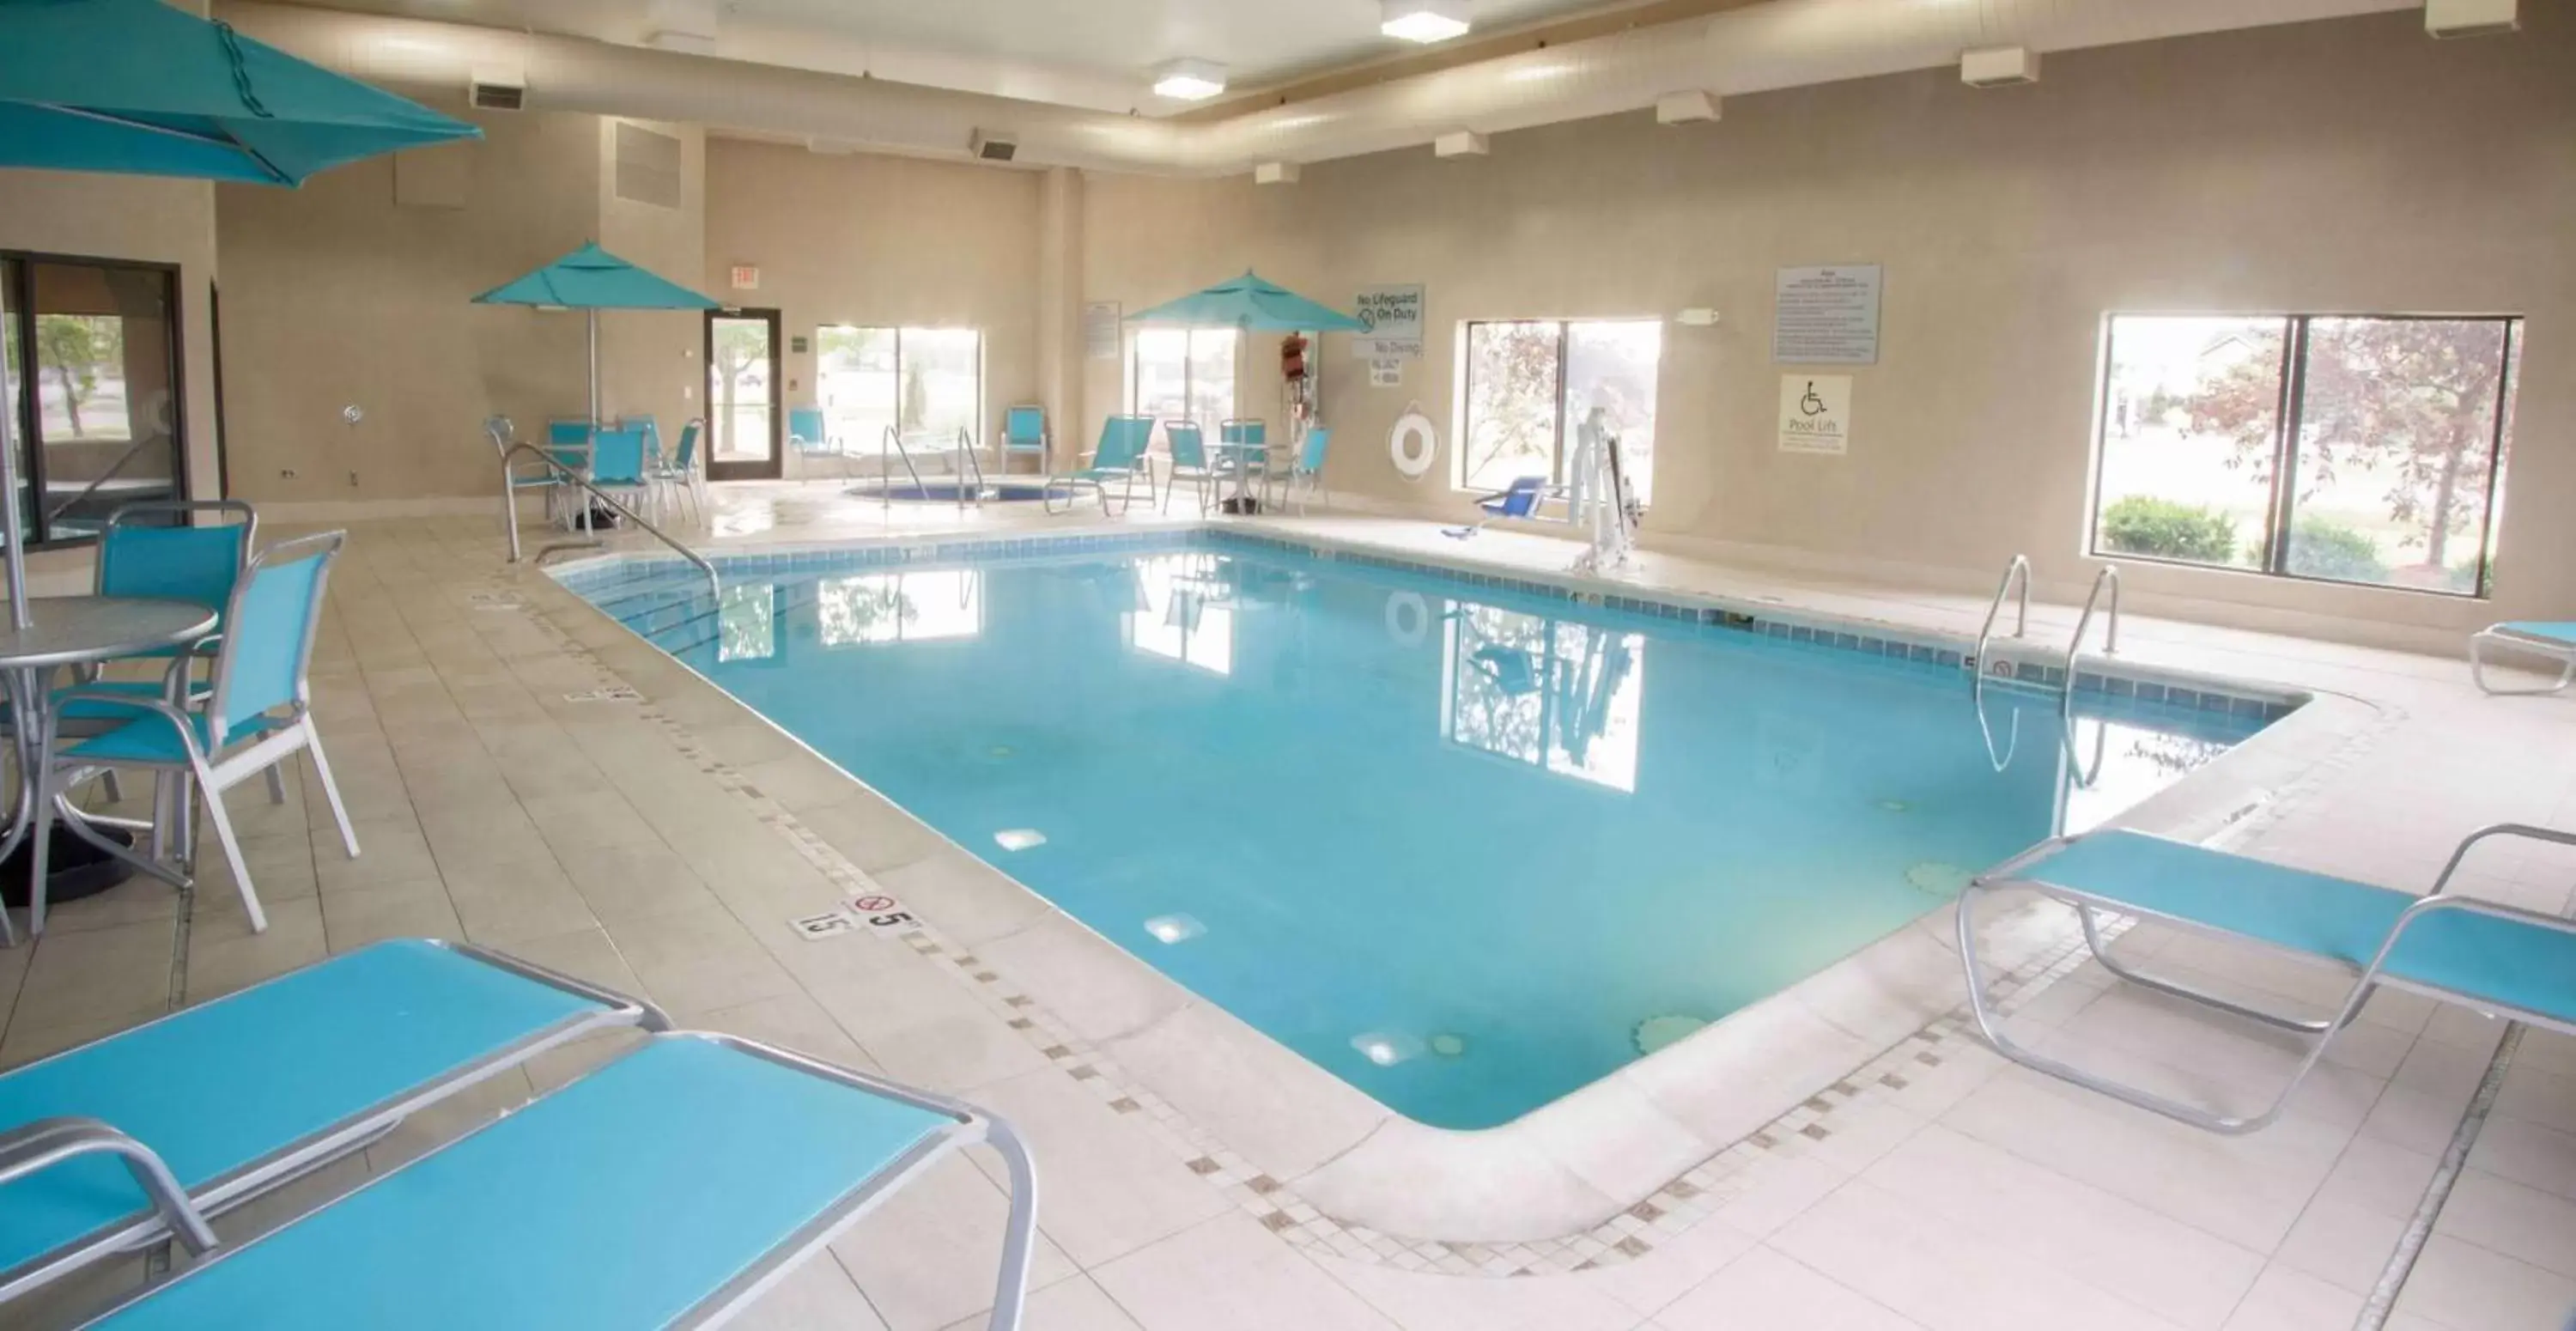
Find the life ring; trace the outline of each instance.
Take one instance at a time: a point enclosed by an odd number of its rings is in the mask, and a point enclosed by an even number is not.
[[[1384,605],[1383,618],[1386,631],[1392,640],[1402,646],[1416,646],[1423,642],[1431,616],[1426,601],[1416,592],[1399,590],[1388,595]]]
[[[1418,480],[1430,471],[1438,450],[1436,427],[1417,407],[1398,417],[1390,433],[1390,451],[1394,466],[1407,480]]]

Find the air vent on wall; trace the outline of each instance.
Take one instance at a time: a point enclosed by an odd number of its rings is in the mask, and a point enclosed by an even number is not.
[[[682,145],[679,139],[622,120],[616,124],[614,185],[617,198],[668,208],[678,208],[683,200],[682,175]]]
[[[2425,11],[2426,30],[2432,37],[2445,39],[2506,34],[2518,30],[2517,0],[2427,0]]]
[[[1015,159],[1018,147],[1016,139],[999,134],[978,129],[972,135],[970,141],[970,151],[979,160],[999,162],[1009,162]]]
[[[478,74],[469,81],[470,104],[477,109],[496,111],[521,111],[524,107],[526,90],[523,82],[511,77]]]

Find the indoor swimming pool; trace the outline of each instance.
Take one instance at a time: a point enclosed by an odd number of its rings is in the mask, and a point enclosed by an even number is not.
[[[581,594],[937,829],[1131,953],[1403,1115],[1442,1128],[1502,1125],[1831,965],[1946,904],[1969,875],[2053,833],[2098,824],[2255,733],[2281,705],[2164,690],[2122,681],[2079,695],[2070,721],[2054,696],[1990,687],[1979,701],[1953,657],[1851,635],[1643,612],[1291,551],[1170,537],[1165,549],[863,565],[856,551],[728,565],[720,600],[695,575],[650,562],[568,575]]]

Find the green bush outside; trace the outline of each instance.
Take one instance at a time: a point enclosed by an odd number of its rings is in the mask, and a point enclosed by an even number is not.
[[[2099,534],[2101,547],[2106,552],[2219,564],[2231,563],[2238,551],[2234,519],[2216,510],[2153,497],[2132,495],[2116,501],[2102,509]]]
[[[2355,528],[2326,518],[2300,517],[2293,525],[2288,556],[2288,571],[2304,576],[2359,582],[2384,583],[2390,580],[2390,570],[2380,557],[2375,541]]]

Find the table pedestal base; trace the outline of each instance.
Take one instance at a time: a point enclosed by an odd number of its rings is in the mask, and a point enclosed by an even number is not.
[[[49,907],[95,895],[124,881],[135,873],[134,867],[102,851],[58,824],[52,828],[49,862],[47,901]],[[16,910],[29,905],[30,848],[23,844],[0,863],[0,902]],[[96,827],[97,834],[130,846],[134,836],[122,828]]]

